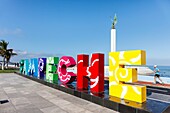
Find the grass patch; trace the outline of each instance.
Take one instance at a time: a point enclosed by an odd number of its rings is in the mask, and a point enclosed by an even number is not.
[[[0,69],[0,73],[13,73],[20,70],[18,69],[20,68],[13,68],[9,67],[8,69],[1,70],[1,66]]]
[[[0,73],[14,73],[15,71],[19,71],[17,70],[0,70]]]

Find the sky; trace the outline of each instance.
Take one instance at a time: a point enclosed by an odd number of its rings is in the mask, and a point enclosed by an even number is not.
[[[23,58],[44,57],[53,56],[57,56],[61,57],[63,55],[72,56],[76,59],[77,54],[89,54],[93,53],[100,52],[105,54],[105,64],[108,64],[108,55],[110,51],[110,34],[112,22],[111,19],[116,13],[118,21],[116,26],[117,36],[117,46],[116,51],[135,50],[140,49],[146,51],[147,65],[170,65],[170,0],[0,0],[0,39],[3,39],[9,42],[9,48],[13,48],[18,55],[12,58],[11,61],[18,61]]]

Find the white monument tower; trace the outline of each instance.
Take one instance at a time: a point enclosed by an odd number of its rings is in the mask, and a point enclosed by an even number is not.
[[[111,52],[115,52],[116,50],[116,31],[115,26],[117,22],[117,18],[115,13],[114,19],[112,24],[111,35]]]

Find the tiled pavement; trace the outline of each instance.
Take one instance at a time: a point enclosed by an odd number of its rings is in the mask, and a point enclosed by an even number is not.
[[[153,84],[153,82],[147,82],[143,81],[139,81],[135,83],[138,84],[144,84],[148,86],[160,87],[161,88],[166,88],[170,89],[170,84],[164,84],[156,83],[158,84]]]
[[[9,100],[9,102],[2,104],[0,104],[0,113],[119,113],[117,112],[101,106],[82,99],[68,94],[60,91],[41,84],[15,74],[9,73],[11,74],[0,74],[0,100]]]

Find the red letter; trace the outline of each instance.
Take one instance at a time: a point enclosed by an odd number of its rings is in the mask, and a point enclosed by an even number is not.
[[[89,67],[89,56],[87,55],[81,54],[83,55],[78,55],[77,62],[77,88],[80,89],[87,89],[88,87],[88,80],[90,77],[90,88],[91,92],[96,93],[103,92],[104,90],[104,54],[97,53],[93,54],[92,53],[91,63]]]

